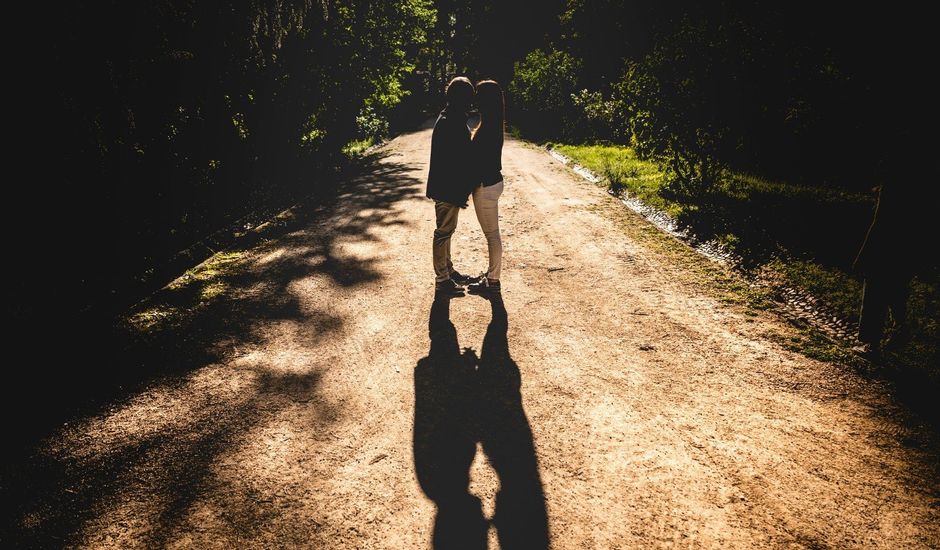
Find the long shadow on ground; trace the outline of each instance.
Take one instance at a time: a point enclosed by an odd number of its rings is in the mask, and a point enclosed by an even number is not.
[[[262,265],[249,258],[210,283],[228,289],[209,300],[202,299],[210,282],[194,280],[160,292],[139,309],[153,308],[174,312],[169,321],[142,329],[116,322],[110,331],[92,333],[79,327],[62,326],[61,348],[52,346],[18,388],[22,405],[10,439],[0,483],[7,509],[0,541],[3,546],[49,548],[76,543],[81,526],[127,496],[127,486],[135,484],[149,502],[150,530],[139,537],[150,546],[162,546],[180,524],[189,507],[217,483],[209,469],[218,456],[242,443],[243,435],[262,418],[300,401],[314,403],[309,430],[319,430],[336,414],[315,404],[321,370],[313,366],[299,374],[270,371],[262,366],[251,372],[230,373],[243,386],[236,392],[216,392],[197,387],[200,373],[208,372],[225,382],[225,361],[239,350],[265,344],[264,326],[286,320],[297,329],[293,339],[310,348],[342,327],[345,319],[303,307],[291,289],[293,281],[324,274],[337,286],[351,287],[382,278],[372,259],[351,257],[337,251],[337,241],[376,240],[383,227],[402,223],[394,209],[397,203],[417,195],[419,181],[408,174],[410,167],[376,158],[322,202],[299,205],[279,227],[263,236],[278,253],[276,260]],[[140,413],[159,416],[166,429],[140,429],[140,433],[118,434],[107,448],[95,447],[101,443],[71,428],[130,409],[144,392],[179,396],[185,408]],[[248,537],[268,520],[252,504],[233,502],[227,512],[231,529]],[[149,418],[139,418],[138,423],[145,427]]]
[[[413,449],[416,473],[422,489],[437,507],[432,539],[434,548],[486,548],[488,524],[483,514],[480,500],[469,492],[470,468],[479,442],[499,478],[500,486],[493,520],[502,549],[528,549],[549,548],[549,535],[544,493],[539,473],[531,429],[522,404],[520,371],[509,353],[507,334],[508,326],[507,314],[501,296],[491,299],[492,317],[486,332],[480,358],[471,350],[460,351],[455,327],[449,318],[450,298],[437,296],[432,305],[429,322],[430,350],[427,356],[419,361],[415,370],[415,409]]]

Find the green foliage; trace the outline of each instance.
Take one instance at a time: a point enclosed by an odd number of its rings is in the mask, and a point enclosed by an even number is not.
[[[640,60],[629,62],[622,80],[615,87],[615,98],[624,105],[632,136],[632,143],[641,156],[660,162],[666,171],[668,184],[663,188],[679,200],[701,198],[715,190],[727,173],[727,164],[741,144],[742,135],[736,122],[741,118],[739,90],[727,83],[740,81],[740,73],[749,69],[746,48],[736,38],[744,34],[731,27],[712,28],[704,23],[695,24],[687,23],[675,33],[660,41],[653,51]]]
[[[770,181],[752,176],[729,173],[724,181],[713,189],[706,200],[679,199],[662,190],[668,183],[667,174],[653,161],[641,159],[632,148],[621,146],[555,144],[555,148],[591,170],[606,177],[608,181],[622,184],[624,189],[642,201],[668,214],[681,223],[691,227],[699,237],[719,239],[740,255],[754,257],[773,256],[782,248],[798,255],[818,258],[828,263],[845,267],[871,219],[871,197],[838,190]],[[799,225],[791,222],[799,218]]]
[[[608,183],[608,190],[615,195],[620,195],[626,187],[624,174],[616,169],[614,165],[608,161],[602,164],[601,173]]]
[[[126,282],[142,273],[155,273],[153,267],[207,235],[254,210],[272,208],[310,192],[309,186],[324,179],[309,177],[343,161],[343,148],[353,140],[380,139],[389,133],[389,115],[410,94],[404,83],[414,75],[418,56],[436,19],[432,1],[368,2],[361,0],[212,3],[158,1],[146,4],[105,3],[88,7],[76,5],[64,8],[55,38],[60,64],[51,70],[65,83],[82,83],[61,87],[60,120],[76,161],[60,163],[71,168],[62,177],[85,191],[86,217],[99,217],[109,233],[119,235],[123,273],[108,276]],[[112,243],[103,236],[88,235],[90,242]]]
[[[518,111],[514,116],[529,134],[537,139],[542,136],[555,135],[568,136],[576,122],[571,109],[572,97],[578,90],[578,75],[581,63],[571,55],[556,49],[531,51],[522,61],[515,63],[514,77],[508,89],[512,104]]]
[[[356,140],[349,143],[343,148],[343,154],[350,158],[358,157],[364,154],[367,149],[375,144],[375,141],[371,138],[368,138],[360,140]]]
[[[606,98],[602,92],[584,89],[572,94],[572,106],[575,111],[574,115],[579,122],[581,139],[588,141],[606,141],[613,140],[623,143],[629,142],[630,133],[626,118],[622,116],[623,108],[622,103],[612,98]]]
[[[558,50],[535,50],[527,55],[524,60],[515,64],[515,77],[510,86],[510,91],[518,105],[525,108],[549,111],[557,111],[563,109],[576,89],[577,78],[580,62],[565,52]]]
[[[374,107],[370,105],[363,107],[356,119],[357,133],[357,137],[361,140],[367,139],[372,140],[381,139],[387,137],[389,132],[389,125],[388,120],[378,115]]]

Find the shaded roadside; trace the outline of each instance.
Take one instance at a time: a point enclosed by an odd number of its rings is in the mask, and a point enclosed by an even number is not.
[[[368,159],[356,174],[321,200],[302,203],[280,215],[258,236],[209,260],[108,326],[106,333],[85,327],[63,327],[62,347],[53,347],[16,388],[20,396],[6,405],[18,406],[0,482],[6,501],[11,504],[1,541],[17,541],[16,546],[49,548],[77,542],[70,538],[106,502],[120,500],[128,487],[141,486],[152,495],[154,531],[144,537],[156,546],[177,525],[182,512],[210,487],[209,465],[228,450],[240,444],[242,434],[261,418],[293,405],[299,394],[306,400],[317,393],[320,375],[316,370],[297,374],[268,371],[264,366],[245,372],[226,373],[220,366],[245,349],[265,344],[264,326],[282,321],[306,328],[300,337],[310,346],[342,329],[345,319],[327,310],[305,309],[290,288],[296,281],[322,273],[340,287],[355,287],[384,277],[370,259],[357,259],[337,252],[338,239],[375,240],[374,233],[399,222],[392,208],[400,201],[416,193],[408,166],[386,160],[381,154]],[[139,395],[166,395],[171,408],[161,412],[162,424],[148,430],[146,417],[130,421],[137,431],[110,444],[82,440],[81,426],[89,419],[111,415],[132,405]],[[279,251],[277,261],[258,266],[256,254],[273,242]],[[243,517],[252,510],[251,503],[232,503]],[[259,523],[249,518],[233,528],[250,529]],[[331,414],[325,410],[316,422],[328,421]],[[225,384],[238,384],[237,393],[225,388]]]

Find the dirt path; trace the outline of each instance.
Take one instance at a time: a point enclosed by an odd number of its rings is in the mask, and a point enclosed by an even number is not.
[[[46,451],[63,472],[59,492],[22,518],[23,529],[40,533],[56,522],[71,521],[66,544],[97,548],[174,547],[211,548],[423,548],[431,545],[435,522],[440,543],[489,540],[490,548],[597,548],[700,547],[810,547],[923,548],[940,546],[940,502],[935,454],[906,444],[911,430],[894,421],[889,397],[843,369],[787,352],[764,335],[780,328],[771,316],[749,314],[721,302],[636,236],[645,223],[540,150],[510,139],[503,154],[507,188],[500,203],[505,245],[503,304],[471,296],[433,303],[430,246],[433,208],[423,197],[430,133],[425,129],[388,143],[371,174],[349,184],[339,202],[306,226],[247,254],[223,315],[236,330],[209,336],[220,358],[114,404],[107,412],[65,426]],[[484,266],[485,245],[471,210],[463,211],[454,244],[457,269],[476,273]]]

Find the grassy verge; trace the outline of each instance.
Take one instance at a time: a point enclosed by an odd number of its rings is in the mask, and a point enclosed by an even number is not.
[[[352,158],[360,156],[373,145],[377,142],[372,138],[365,138],[367,139],[351,141],[343,148],[343,152],[347,157]]]
[[[717,239],[745,260],[747,269],[769,286],[768,295],[779,295],[773,288],[793,288],[812,296],[826,311],[815,315],[830,323],[833,316],[850,324],[857,319],[861,297],[861,283],[848,269],[871,217],[872,197],[836,189],[794,185],[769,181],[752,175],[736,175],[716,192],[708,205],[678,202],[662,196],[659,191],[665,182],[662,174],[654,163],[639,159],[630,148],[621,146],[552,144],[553,148],[606,179],[605,184],[616,190],[623,189],[640,200],[666,213],[692,229],[697,235]],[[935,274],[914,279],[909,307],[914,333],[912,343],[887,359],[895,364],[924,368],[934,379],[940,376],[938,351],[938,282]],[[799,336],[783,342],[787,347],[820,359],[857,363],[846,351],[846,343],[835,343],[807,324],[794,321]],[[766,303],[766,295],[754,300],[754,289],[743,290],[732,284],[721,284],[728,299],[753,307]]]
[[[613,188],[620,186],[642,201],[675,217],[681,213],[683,206],[659,196],[659,190],[663,183],[663,175],[654,163],[639,159],[631,148],[605,145],[579,145],[553,144],[552,147],[597,174],[605,177]]]
[[[180,277],[168,285],[159,296],[148,301],[147,306],[131,313],[125,319],[127,326],[138,332],[143,333],[173,325],[179,324],[185,315],[213,303],[222,297],[229,291],[231,278],[240,261],[245,255],[245,250],[229,250],[216,253],[203,263],[188,270]]]

